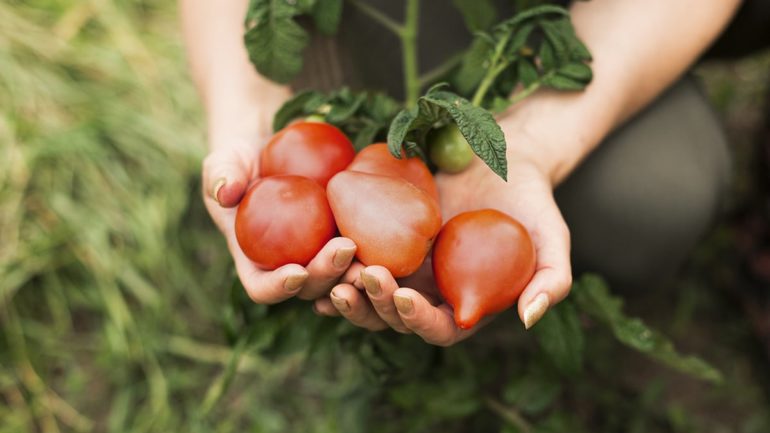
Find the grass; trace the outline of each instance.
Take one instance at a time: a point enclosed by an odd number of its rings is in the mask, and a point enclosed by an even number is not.
[[[283,309],[279,320],[267,321],[252,329],[240,325],[268,313],[264,309],[238,310],[239,289],[230,287],[233,274],[224,243],[208,220],[199,198],[199,168],[204,149],[201,113],[185,69],[174,2],[155,0],[13,0],[0,3],[0,433],[37,432],[301,432],[366,431],[365,420],[371,411],[385,418],[399,411],[369,406],[374,393],[360,384],[381,380],[370,373],[381,361],[374,346],[355,346],[369,351],[367,369],[345,352],[350,337],[344,327],[314,318],[307,309]],[[740,392],[727,416],[750,414],[743,422],[745,433],[765,431],[764,402],[744,358],[737,359],[729,387],[708,391],[702,399],[720,402]],[[463,396],[473,390],[458,382],[435,382],[428,395],[455,399],[451,410],[423,400],[419,388],[393,388],[389,400],[402,408],[416,407],[433,417],[413,421],[413,431],[470,409]],[[701,422],[686,398],[655,406],[667,387],[630,386],[644,391],[636,401],[653,409],[627,422],[652,432],[658,415],[672,431],[685,431]],[[745,119],[735,113],[757,110],[756,87],[746,96],[734,82],[746,70],[714,66],[704,71],[714,100],[728,119]],[[684,336],[705,319],[698,315],[718,301],[696,291],[682,291],[675,309],[675,320],[660,320],[661,325]],[[723,365],[742,355],[745,324],[736,313],[722,322],[736,332],[718,337],[725,344]],[[746,63],[752,86],[764,85],[767,61]],[[407,346],[409,354],[399,368],[410,369],[427,362],[422,348]],[[634,410],[606,397],[603,405],[626,415]],[[327,329],[341,341],[319,340],[318,329]],[[460,376],[473,374],[462,363],[450,367]],[[622,356],[603,347],[599,339],[591,350]],[[752,126],[733,121],[734,132],[747,131]],[[590,387],[570,395],[594,395],[598,389]],[[518,413],[504,411],[504,417],[521,417]],[[694,343],[696,354],[708,347]]]

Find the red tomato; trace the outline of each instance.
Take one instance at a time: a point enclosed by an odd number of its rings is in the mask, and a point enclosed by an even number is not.
[[[443,299],[454,308],[455,323],[462,329],[468,329],[475,325],[483,316],[495,314],[509,308],[515,303],[535,272],[536,262],[535,250],[527,231],[518,221],[497,210],[486,209],[462,213],[449,220],[438,235],[433,252],[432,263],[435,280]]]
[[[424,191],[438,202],[438,192],[432,174],[426,165],[419,157],[415,157],[398,159],[392,156],[389,151],[386,143],[378,143],[367,146],[356,155],[352,163],[348,166],[347,170],[381,175],[385,175],[401,177]]]
[[[296,175],[306,177],[314,180],[325,187],[331,177],[338,172],[344,170],[354,158],[355,152],[351,142],[338,128],[326,123],[301,121],[287,126],[272,137],[263,150],[260,159],[260,176],[265,177],[279,175]]]
[[[434,239],[441,227],[441,216],[438,204],[433,198],[410,183],[398,177],[377,175],[352,171],[343,171],[333,177],[327,187],[327,197],[341,234],[353,240],[357,246],[356,256],[364,265],[381,265],[388,269],[394,277],[402,277],[413,273],[419,268],[430,249]]]
[[[324,189],[312,180],[297,176],[275,176],[260,179],[249,188],[238,207],[235,222],[236,237],[243,252],[261,268],[272,270],[289,263],[295,263],[305,266],[336,233],[334,218],[328,203]]]

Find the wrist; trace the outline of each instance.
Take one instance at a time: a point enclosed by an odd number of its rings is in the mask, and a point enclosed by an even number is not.
[[[500,117],[499,123],[505,135],[507,146],[507,156],[510,165],[520,161],[532,164],[547,176],[553,186],[559,185],[575,168],[603,139],[609,132],[614,121],[609,115],[613,110],[603,110],[592,107],[588,92],[570,93],[542,90],[511,108]]]

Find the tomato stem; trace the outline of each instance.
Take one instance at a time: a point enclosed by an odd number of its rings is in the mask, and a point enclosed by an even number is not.
[[[472,104],[476,106],[480,106],[489,89],[497,77],[513,60],[503,58],[503,52],[510,36],[510,34],[508,34],[499,41],[495,47],[495,51],[486,74],[477,89],[472,99]]]
[[[415,106],[419,97],[420,85],[417,46],[417,41],[419,14],[419,0],[407,0],[405,14],[405,21],[400,33],[398,34],[401,40],[402,48],[404,82],[406,97],[406,105],[409,107]]]
[[[348,0],[351,4],[365,14],[385,27],[394,34],[399,35],[403,32],[404,26],[389,17],[375,8],[365,3],[358,0]]]

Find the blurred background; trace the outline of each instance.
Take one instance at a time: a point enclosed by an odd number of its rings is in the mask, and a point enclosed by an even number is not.
[[[409,417],[390,426],[424,432],[468,408],[430,402],[468,393],[460,379],[432,388],[386,388],[359,365],[361,357],[348,355],[343,345],[324,350],[320,336],[306,330],[322,325],[341,333],[333,324],[311,317],[308,306],[282,313],[280,322],[262,326],[246,346],[235,323],[233,275],[224,243],[209,220],[200,202],[199,169],[205,150],[202,115],[185,67],[175,2],[155,0],[9,0],[0,3],[0,432],[278,432],[387,431],[387,426],[366,424],[370,412]],[[614,367],[587,372],[571,389],[547,403],[553,407],[575,408],[581,423],[605,432],[622,425],[625,431],[770,432],[770,268],[767,159],[770,154],[770,117],[767,112],[770,53],[756,53],[742,59],[704,63],[695,70],[726,126],[735,150],[736,175],[728,213],[709,239],[705,239],[676,285],[627,298],[627,309],[673,338],[683,350],[703,357],[721,369],[726,379],[722,386],[706,385],[678,375],[611,344],[598,344],[585,354]],[[543,419],[543,409],[524,405],[512,415]],[[283,327],[305,328],[305,334],[282,337]],[[527,431],[527,425],[512,421],[502,431]],[[596,403],[575,403],[579,394],[597,397]],[[526,335],[520,332],[514,340],[531,352]],[[377,401],[390,403],[395,409],[371,408]],[[600,409],[613,411],[618,417],[596,415]]]

